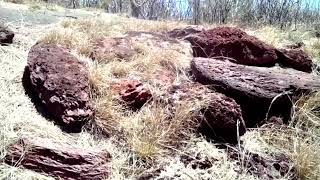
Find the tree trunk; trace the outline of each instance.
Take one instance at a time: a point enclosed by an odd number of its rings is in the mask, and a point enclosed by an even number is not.
[[[134,17],[139,18],[140,12],[140,5],[139,7],[135,0],[130,0],[131,10],[131,15]]]
[[[194,0],[193,5],[193,20],[195,25],[198,25],[200,21],[200,0]]]

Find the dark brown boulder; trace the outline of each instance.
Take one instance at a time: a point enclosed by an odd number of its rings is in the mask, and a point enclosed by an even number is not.
[[[236,100],[240,104],[244,119],[248,127],[252,127],[267,117],[277,116],[278,117],[282,117],[285,122],[291,117],[292,102],[290,98],[301,93],[306,93],[320,89],[320,81],[319,77],[303,72],[292,69],[284,69],[277,67],[269,68],[248,66],[236,64],[231,62],[205,58],[194,58],[191,64],[192,72],[196,81],[206,85],[210,85],[210,87]]]
[[[279,59],[279,63],[284,66],[286,67],[290,67],[301,71],[308,72],[312,72],[313,63],[312,60],[303,50],[299,49],[292,49],[288,50],[284,49],[278,49],[277,51]]]
[[[195,25],[196,26],[188,26],[184,28],[177,28],[172,30],[167,33],[169,37],[174,38],[182,39],[188,36],[189,35],[191,35],[199,33],[205,31],[205,28],[203,26],[199,26]]]
[[[5,158],[6,163],[13,166],[21,166],[27,169],[31,170],[51,176],[57,179],[79,180],[86,179],[105,179],[110,174],[108,164],[111,157],[109,153],[105,151],[91,151],[84,149],[75,148],[69,145],[64,145],[53,142],[48,139],[42,139],[38,138],[33,140],[25,139],[21,139],[7,148],[7,154]]]
[[[224,142],[235,143],[237,142],[237,135],[242,136],[246,131],[246,127],[242,117],[240,106],[233,99],[226,96],[220,93],[213,92],[213,91],[198,83],[185,82],[179,85],[175,85],[171,86],[168,90],[170,99],[171,103],[180,102],[187,99],[196,99],[203,100],[204,98],[208,102],[206,106],[201,109],[200,111],[195,113],[195,117],[200,123],[199,132],[207,136],[207,137],[216,139]],[[237,123],[239,124],[239,128],[237,128]]]
[[[126,105],[134,109],[139,109],[147,102],[152,98],[152,95],[150,90],[138,80],[121,80],[113,83],[112,88],[115,91],[119,94],[121,101],[124,101]]]
[[[14,33],[14,32],[10,30],[3,25],[0,24],[0,45],[7,45],[13,43]]]
[[[234,59],[238,64],[241,64],[255,66],[264,66],[268,67],[276,65],[277,60],[277,56],[275,48],[266,44],[255,37],[249,35],[240,29],[231,27],[218,27],[213,29],[201,32],[193,36],[188,36],[186,39],[192,44],[193,52],[195,57],[206,57],[206,58],[223,56]]]
[[[72,131],[79,131],[84,123],[89,119],[93,117],[94,111],[90,99],[89,87],[87,70],[84,64],[80,63],[77,58],[56,45],[50,44],[36,44],[31,49],[28,56],[28,65],[26,69],[30,72],[30,78],[24,78],[25,81],[30,80],[30,87],[35,96],[38,97],[44,106],[44,110],[54,119],[64,127]]]

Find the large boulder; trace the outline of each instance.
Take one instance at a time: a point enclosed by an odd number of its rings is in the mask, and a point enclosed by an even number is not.
[[[33,46],[30,51],[28,57],[28,63],[26,71],[29,71],[29,78],[25,78],[25,81],[30,81],[30,89],[26,91],[32,91],[35,96],[40,99],[44,107],[45,112],[55,119],[59,123],[69,130],[74,131],[79,131],[84,123],[89,119],[93,117],[94,112],[90,97],[88,77],[88,73],[85,65],[78,61],[78,59],[63,49],[57,46],[58,45],[40,43]]]
[[[125,80],[121,80],[115,81],[112,85],[112,89],[119,94],[120,100],[122,101],[128,106],[134,109],[139,109],[152,98],[152,95],[150,90],[138,80],[134,80],[124,79]]]
[[[5,26],[0,24],[0,45],[7,45],[13,43],[14,33],[14,32],[10,30],[6,27]]]
[[[51,176],[57,179],[79,180],[82,179],[105,179],[110,173],[108,162],[111,157],[109,153],[105,151],[92,151],[84,149],[75,148],[69,145],[63,145],[52,141],[48,139],[42,139],[38,138],[30,140],[31,139],[20,139],[15,143],[10,145],[7,149],[7,153],[5,159],[6,163],[13,166],[21,166],[28,169]]]
[[[279,63],[284,66],[286,67],[290,67],[301,71],[308,72],[312,72],[313,63],[312,60],[303,50],[299,49],[278,49],[277,51],[279,58]]]
[[[240,29],[231,27],[217,27],[197,34],[186,38],[192,44],[193,52],[195,57],[201,57],[212,58],[222,56],[230,58],[240,64],[255,66],[273,66],[276,64],[278,57],[275,48],[261,41],[255,37],[249,35]]]
[[[213,138],[220,141],[232,143],[236,143],[238,135],[241,136],[246,132],[246,127],[244,121],[242,117],[242,113],[239,105],[233,99],[226,96],[220,93],[215,92],[209,89],[201,84],[192,82],[183,82],[182,84],[169,86],[167,97],[169,98],[168,102],[171,104],[174,104],[178,102],[182,102],[187,99],[192,100],[198,99],[207,102],[206,105],[197,112],[194,113],[195,120],[199,121],[199,125],[198,131],[205,135],[209,138]]]
[[[291,118],[292,102],[292,97],[300,94],[301,93],[308,93],[314,90],[320,90],[320,81],[319,77],[303,72],[292,69],[284,69],[277,67],[270,68],[262,67],[257,67],[241,65],[227,61],[205,58],[194,58],[191,64],[192,72],[196,81],[206,85],[210,85],[210,87],[236,100],[240,105],[242,110],[243,116],[247,126],[251,127],[255,125],[259,122],[273,116],[282,117],[285,121]]]

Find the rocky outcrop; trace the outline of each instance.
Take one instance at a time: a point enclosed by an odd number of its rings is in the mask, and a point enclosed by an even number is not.
[[[10,30],[6,27],[5,26],[0,24],[0,45],[7,45],[13,43],[14,33],[14,32]]]
[[[30,74],[29,78],[25,78],[25,82],[30,80],[30,87],[35,96],[39,98],[43,105],[46,112],[55,120],[60,124],[71,131],[79,131],[84,123],[93,116],[94,112],[90,99],[87,70],[84,64],[80,63],[77,58],[56,45],[39,43],[33,46],[30,51],[28,57],[28,64],[26,69]]]
[[[242,117],[240,106],[232,99],[220,93],[214,92],[202,85],[198,83],[185,82],[179,85],[175,85],[168,88],[169,95],[166,97],[170,97],[169,102],[172,104],[188,99],[193,99],[204,100],[208,103],[202,108],[197,112],[194,113],[195,117],[194,118],[198,121],[200,125],[198,129],[199,132],[205,135],[209,138],[213,138],[224,142],[235,143],[237,142],[237,135],[242,136],[246,131],[246,127]]]
[[[193,25],[195,26],[188,26],[184,28],[177,28],[172,30],[167,33],[169,37],[174,38],[183,39],[190,35],[192,35],[202,32],[206,30],[203,26]]]
[[[122,101],[128,106],[134,109],[139,109],[152,98],[152,95],[150,90],[138,80],[121,80],[112,84],[112,89],[118,93],[120,97],[121,102]]]
[[[277,49],[261,41],[255,37],[249,35],[240,29],[232,27],[218,27],[208,30],[202,30],[198,29],[194,30],[193,29],[184,31],[182,30],[174,30],[170,32],[174,38],[178,38],[181,36],[188,40],[192,45],[194,57],[218,58],[220,57],[229,58],[229,60],[239,64],[264,67],[271,67],[278,63],[285,67],[293,68],[305,72],[311,72],[313,66],[312,61],[308,55],[304,51],[300,49],[303,45],[303,43],[299,43],[295,45],[288,46],[289,50],[283,49]]]
[[[257,154],[241,148],[241,152],[237,149],[229,148],[227,150],[228,158],[233,161],[235,161],[238,166],[235,167],[243,167],[241,168],[236,168],[235,171],[241,173],[245,168],[247,171],[247,173],[255,176],[260,179],[266,180],[283,179],[283,178],[293,180],[298,180],[297,174],[297,170],[294,166],[294,162],[288,157],[284,154],[280,154],[272,153],[267,155],[265,154]]]
[[[291,117],[292,102],[290,98],[301,93],[306,93],[320,89],[320,79],[317,77],[310,74],[292,69],[284,69],[277,67],[269,68],[248,66],[236,64],[231,62],[205,58],[194,58],[191,64],[192,72],[196,81],[206,85],[210,85],[210,87],[236,100],[240,105],[242,110],[243,116],[247,126],[251,127],[268,117],[276,116],[281,117],[286,121]]]
[[[109,59],[116,58],[125,60],[129,60],[137,54],[141,53],[141,44],[143,48],[151,48],[149,49],[155,48],[164,50],[168,49],[177,51],[183,55],[188,57],[192,57],[192,51],[190,43],[184,41],[178,40],[171,38],[166,35],[158,33],[145,32],[137,31],[130,31],[123,37],[110,37],[98,40],[95,44],[93,48],[93,52],[91,52],[91,58],[97,60]]]
[[[247,34],[240,29],[231,27],[216,27],[218,28],[211,29],[186,38],[192,45],[194,57],[204,57],[208,58],[213,57],[217,57],[221,56],[231,58],[239,64],[249,65],[254,66],[274,66],[278,58],[275,48],[270,46],[256,38]]]
[[[105,179],[110,174],[108,164],[108,162],[111,158],[109,153],[105,151],[91,151],[84,149],[80,149],[67,145],[58,144],[48,139],[43,139],[37,138],[32,140],[26,139],[21,139],[7,148],[7,154],[5,158],[6,163],[13,166],[21,166],[28,169],[51,176],[57,179],[79,180],[82,179],[86,180],[93,179]]]
[[[130,59],[134,54],[135,56],[135,51],[131,44],[130,40],[128,38],[122,37],[119,37],[115,38],[106,38],[98,40],[94,47],[94,50],[91,55],[92,58],[100,60],[113,58],[126,59]]]
[[[312,60],[303,50],[299,49],[292,49],[288,50],[284,49],[277,50],[277,51],[279,59],[279,63],[284,66],[286,67],[290,67],[301,71],[308,72],[308,73],[312,72],[313,63]]]

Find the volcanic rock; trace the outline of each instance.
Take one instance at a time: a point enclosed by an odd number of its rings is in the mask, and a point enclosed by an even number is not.
[[[102,39],[96,42],[93,49],[95,49],[91,53],[91,59],[104,59],[117,58],[126,60],[130,60],[133,56],[141,52],[140,44],[142,47],[146,47],[150,49],[155,48],[164,50],[168,49],[169,50],[175,50],[179,52],[183,55],[188,57],[192,57],[192,51],[190,43],[183,41],[171,38],[159,33],[144,32],[138,31],[129,31],[126,36],[122,37],[111,37]]]
[[[169,96],[172,103],[181,101],[188,99],[194,99],[203,100],[205,99],[208,103],[200,111],[195,113],[195,117],[200,123],[199,132],[205,135],[209,138],[211,138],[225,142],[233,143],[237,143],[237,135],[242,136],[246,131],[246,127],[242,117],[240,106],[236,102],[236,101],[220,93],[215,92],[198,83],[185,82],[179,85],[173,85],[169,90]]]
[[[116,82],[112,85],[112,89],[118,93],[119,93],[120,99],[125,102],[125,104],[134,109],[140,109],[145,103],[149,101],[152,97],[151,91],[139,81],[137,80],[121,80],[117,82]]]
[[[186,38],[192,45],[194,57],[207,57],[205,58],[224,56],[233,59],[239,64],[249,65],[254,66],[263,66],[270,67],[275,65],[277,61],[278,57],[275,49],[271,46],[266,44],[255,37],[249,35],[240,29],[231,27],[216,27],[218,28],[211,29]]]
[[[71,131],[79,131],[84,123],[89,119],[93,117],[94,111],[90,99],[89,90],[88,73],[85,65],[79,62],[77,58],[56,45],[39,43],[33,46],[30,51],[28,57],[28,64],[26,69],[30,74],[30,78],[25,78],[25,82],[30,80],[30,88],[34,95],[39,98],[43,105],[46,112],[57,122]]]
[[[0,24],[0,45],[7,45],[13,43],[14,33],[13,31],[12,31]]]
[[[75,148],[69,145],[59,144],[48,139],[43,139],[37,138],[32,140],[28,139],[20,139],[15,143],[10,145],[7,149],[7,154],[5,158],[6,163],[13,166],[22,166],[27,169],[31,170],[51,176],[57,179],[79,180],[100,179],[105,179],[110,173],[108,165],[108,162],[111,157],[109,153],[105,151],[91,151],[84,149]]]
[[[177,28],[172,30],[168,32],[169,37],[173,38],[182,39],[190,35],[196,34],[201,32],[205,31],[205,28],[201,26],[195,25],[197,26],[190,26],[183,28]]]
[[[292,107],[292,97],[299,95],[302,93],[309,93],[312,91],[320,89],[320,81],[319,77],[303,72],[292,69],[284,69],[277,67],[269,68],[248,66],[236,64],[231,62],[205,58],[194,58],[191,64],[192,72],[196,81],[206,85],[210,85],[211,88],[228,96],[236,100],[241,106],[243,116],[247,126],[251,127],[255,125],[259,122],[273,116],[280,117],[286,122],[290,119]]]
[[[96,43],[94,47],[94,51],[92,52],[91,57],[94,59],[98,59],[98,60],[110,58],[129,59],[135,54],[135,51],[131,44],[130,40],[128,38],[122,37],[117,37],[115,38],[107,38],[101,39]]]
[[[312,72],[313,63],[312,60],[303,50],[299,49],[292,49],[288,50],[284,49],[280,49],[277,51],[279,58],[279,62],[282,66],[294,68],[294,69],[306,72]]]

